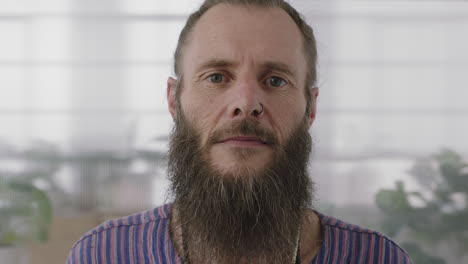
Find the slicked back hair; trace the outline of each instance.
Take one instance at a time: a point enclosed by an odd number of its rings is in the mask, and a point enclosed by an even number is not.
[[[249,7],[270,8],[280,8],[287,12],[296,24],[302,34],[303,42],[304,54],[306,58],[307,65],[307,69],[305,87],[305,93],[307,105],[306,109],[308,114],[310,110],[311,100],[311,88],[317,83],[317,73],[316,69],[317,57],[316,41],[312,29],[305,21],[302,17],[290,4],[283,0],[205,0],[198,10],[193,13],[189,16],[185,25],[180,34],[176,50],[174,56],[174,71],[178,79],[179,77],[176,93],[176,98],[179,99],[180,93],[182,86],[183,73],[181,69],[181,65],[183,56],[183,49],[189,40],[189,36],[199,19],[211,8],[218,4],[226,4]]]

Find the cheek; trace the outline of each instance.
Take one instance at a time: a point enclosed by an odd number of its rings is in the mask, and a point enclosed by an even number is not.
[[[186,98],[190,98],[190,100],[181,98],[181,102],[183,111],[185,116],[190,122],[195,129],[200,133],[201,137],[202,145],[207,141],[208,136],[214,128],[216,124],[215,114],[216,110],[213,101],[210,97],[202,97],[195,95],[191,95],[187,94]]]
[[[283,100],[278,100],[271,106],[275,107],[272,110],[272,119],[275,125],[279,131],[281,136],[284,141],[303,119],[305,115],[306,105],[305,98],[299,98],[296,96],[287,96],[281,99]]]

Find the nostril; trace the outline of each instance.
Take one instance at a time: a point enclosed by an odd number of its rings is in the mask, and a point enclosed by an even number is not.
[[[261,109],[262,110],[255,109],[253,110],[252,115],[257,116],[261,115],[263,113],[264,109],[264,107],[262,103],[260,103]]]
[[[240,114],[241,112],[242,111],[238,108],[236,108],[234,112],[235,117],[236,116]]]

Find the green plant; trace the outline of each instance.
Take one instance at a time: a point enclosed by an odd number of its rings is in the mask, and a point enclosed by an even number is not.
[[[29,242],[40,241],[42,242],[48,239],[49,226],[51,222],[52,214],[52,210],[50,201],[46,193],[29,183],[14,181],[10,181],[2,180],[0,184],[0,246],[10,246],[23,244]]]
[[[13,246],[38,241],[42,242],[48,240],[48,232],[52,217],[52,205],[46,192],[36,187],[36,182],[41,181],[51,189],[55,188],[52,177],[59,167],[55,157],[56,151],[52,144],[41,142],[37,142],[30,148],[24,151],[18,151],[14,148],[0,142],[0,158],[21,165],[21,170],[13,170],[6,166],[0,168],[0,246]],[[38,161],[33,159],[40,157],[45,161]]]
[[[467,170],[468,166],[456,152],[449,150],[443,150],[431,158],[419,160],[414,164],[409,173],[419,184],[423,190],[417,191],[407,191],[403,182],[396,182],[396,189],[382,189],[376,195],[377,206],[381,209],[385,216],[381,227],[389,236],[394,237],[405,228],[414,240],[434,245],[443,241],[453,241],[456,245],[456,250],[459,255],[464,255],[468,250],[468,176]],[[426,253],[415,243],[406,242],[406,248],[413,259],[418,259],[417,263],[427,263],[436,264],[445,263],[441,258],[433,257]]]

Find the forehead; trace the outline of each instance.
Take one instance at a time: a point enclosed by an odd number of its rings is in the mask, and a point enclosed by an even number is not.
[[[184,72],[193,68],[202,61],[215,58],[228,60],[241,63],[246,60],[260,64],[266,61],[274,61],[286,64],[294,71],[306,65],[303,51],[302,36],[296,24],[285,11],[279,8],[265,8],[218,4],[207,11],[200,19],[193,29],[184,53]]]

